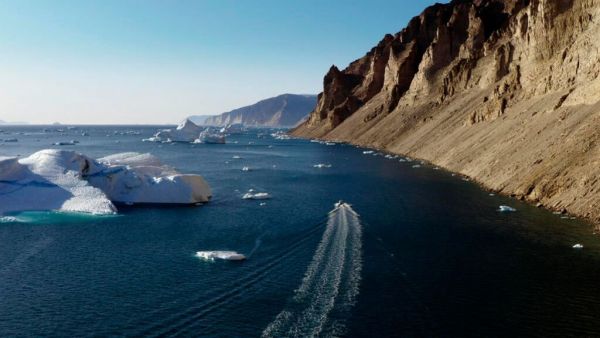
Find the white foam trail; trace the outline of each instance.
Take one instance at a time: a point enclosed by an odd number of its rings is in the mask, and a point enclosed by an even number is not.
[[[362,267],[362,249],[361,245],[362,231],[358,215],[348,203],[336,203],[336,208],[330,212],[327,227],[308,267],[301,284],[296,291],[295,295],[286,308],[276,316],[273,322],[269,324],[262,334],[263,337],[306,337],[340,335],[344,333],[345,326],[342,319],[348,317],[343,315],[351,309],[359,290],[360,278]],[[335,312],[337,320],[332,320],[330,315]]]

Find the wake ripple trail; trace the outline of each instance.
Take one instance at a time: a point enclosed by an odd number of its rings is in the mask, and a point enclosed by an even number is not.
[[[341,318],[346,318],[354,302],[359,290],[362,266],[362,229],[358,215],[347,203],[337,203],[335,209],[330,212],[327,227],[308,267],[301,284],[295,292],[294,296],[285,309],[278,314],[262,333],[262,337],[306,337],[343,335],[345,326]],[[336,313],[335,320],[331,319],[331,313]]]

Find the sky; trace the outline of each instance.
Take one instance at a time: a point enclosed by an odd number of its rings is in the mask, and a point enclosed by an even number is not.
[[[399,32],[412,17],[434,2],[423,0],[320,0],[287,1],[283,0],[84,0],[0,0],[0,120],[35,123],[96,124],[150,124],[175,123],[190,115],[213,115],[284,93],[316,94],[322,91],[322,78],[333,63],[343,69],[352,61],[361,57],[386,34]]]

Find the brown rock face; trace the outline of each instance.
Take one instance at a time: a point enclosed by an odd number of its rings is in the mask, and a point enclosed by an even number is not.
[[[341,71],[333,65],[324,80],[324,91],[319,96],[317,106],[307,121],[292,132],[298,136],[341,140],[425,159],[468,176],[497,191],[518,196],[553,209],[564,210],[600,223],[600,0],[457,0],[447,4],[436,4],[411,20],[406,28],[394,35],[387,35],[376,47]]]

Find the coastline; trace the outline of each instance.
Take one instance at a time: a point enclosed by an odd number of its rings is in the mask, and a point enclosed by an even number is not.
[[[588,223],[593,226],[596,231],[600,231],[600,218],[591,217],[571,211],[564,207],[557,207],[543,203],[541,200],[532,200],[527,198],[527,195],[513,191],[508,191],[500,189],[495,189],[492,184],[488,184],[485,180],[475,176],[472,176],[467,173],[452,169],[439,162],[433,161],[429,159],[410,154],[408,154],[374,146],[369,144],[357,143],[346,140],[323,137],[305,137],[295,134],[296,129],[291,129],[288,133],[294,137],[309,140],[317,140],[325,142],[330,142],[347,144],[352,146],[375,151],[384,154],[388,154],[408,158],[415,162],[423,162],[430,166],[439,168],[447,172],[460,177],[465,178],[470,182],[479,186],[482,190],[507,197],[527,203],[532,206],[538,208],[542,208],[557,215],[566,216],[570,218],[574,217],[579,220]]]

